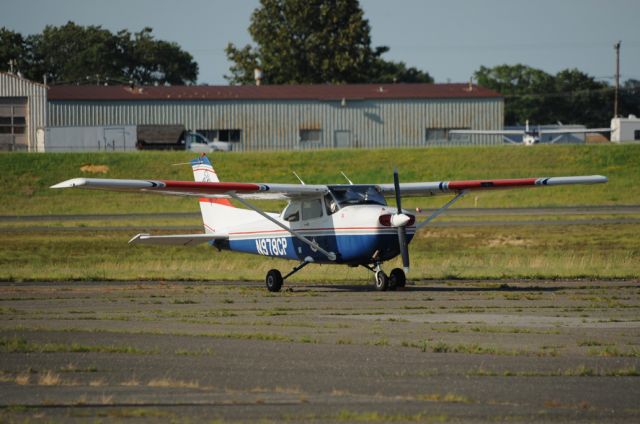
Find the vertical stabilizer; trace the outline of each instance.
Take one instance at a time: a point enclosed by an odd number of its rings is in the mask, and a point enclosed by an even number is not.
[[[212,165],[207,156],[203,155],[191,161],[192,169],[193,167],[194,178],[196,182],[219,182],[217,175],[214,170]]]
[[[228,199],[212,198],[203,197],[199,199],[201,212],[206,233],[216,233],[221,231],[226,226],[223,217],[228,216],[230,210],[235,209]],[[191,161],[195,182],[219,182],[218,177],[210,161],[205,154]]]

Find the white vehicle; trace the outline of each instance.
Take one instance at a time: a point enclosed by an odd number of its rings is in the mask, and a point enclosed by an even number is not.
[[[215,141],[211,141],[209,140],[201,134],[196,132],[185,132],[184,136],[185,148],[190,151],[198,153],[208,153],[216,151],[231,151],[231,146],[229,142]]]

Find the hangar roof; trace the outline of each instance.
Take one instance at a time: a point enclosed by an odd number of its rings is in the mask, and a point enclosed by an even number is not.
[[[492,98],[501,98],[498,92],[482,87],[465,83],[445,84],[418,84],[400,83],[398,84],[356,84],[334,85],[310,85],[214,86],[133,86],[82,86],[72,85],[50,86],[48,92],[48,100],[53,101],[86,101],[105,100],[109,101],[152,100],[274,100],[322,100],[326,101],[337,100],[416,99]]]

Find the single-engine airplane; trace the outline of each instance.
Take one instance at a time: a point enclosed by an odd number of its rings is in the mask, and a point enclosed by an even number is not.
[[[542,129],[538,126],[536,129],[529,126],[529,122],[527,119],[524,130],[450,130],[449,134],[455,135],[472,134],[497,135],[502,135],[506,143],[514,144],[521,144],[529,146],[540,143],[543,134],[549,134],[558,135],[548,144],[553,144],[566,134],[581,134],[594,133],[611,132],[611,128],[594,128],[578,129],[574,128]],[[522,142],[517,142],[508,136],[522,136]]]
[[[56,184],[51,188],[78,188],[150,193],[198,197],[205,233],[194,234],[162,235],[138,234],[129,241],[134,244],[191,245],[207,242],[215,248],[300,261],[285,277],[275,268],[266,274],[266,286],[269,291],[276,292],[280,290],[284,281],[311,263],[348,265],[352,267],[363,266],[375,274],[375,289],[382,291],[404,287],[410,263],[408,246],[416,231],[422,228],[469,192],[477,190],[509,189],[523,187],[544,187],[571,184],[594,184],[607,182],[607,178],[599,175],[589,176],[400,183],[397,170],[393,171],[393,184],[352,184],[322,185],[220,182],[209,159],[204,155],[191,161],[195,181],[143,180],[77,178]],[[412,196],[421,197],[454,194],[452,199],[421,222],[417,223],[415,216],[401,208],[402,197]],[[281,214],[266,212],[254,205],[252,199],[288,200],[288,204]],[[400,255],[404,269],[394,268],[388,276],[382,269],[382,263]],[[388,206],[385,197],[395,197],[396,207]],[[234,207],[228,199],[234,199],[247,208]]]

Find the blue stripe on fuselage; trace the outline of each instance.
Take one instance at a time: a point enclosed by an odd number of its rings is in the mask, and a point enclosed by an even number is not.
[[[359,264],[370,263],[375,252],[379,250],[378,257],[384,261],[391,259],[399,254],[398,238],[396,234],[387,233],[385,234],[338,235],[330,235],[306,236],[311,240],[315,241],[325,250],[336,253],[338,259],[334,262],[329,261],[322,253],[312,251],[308,245],[289,235],[278,237],[261,237],[241,239],[229,239],[229,250],[295,260],[302,260],[309,256],[319,263],[348,263]],[[408,241],[412,240],[413,234],[407,234]]]

